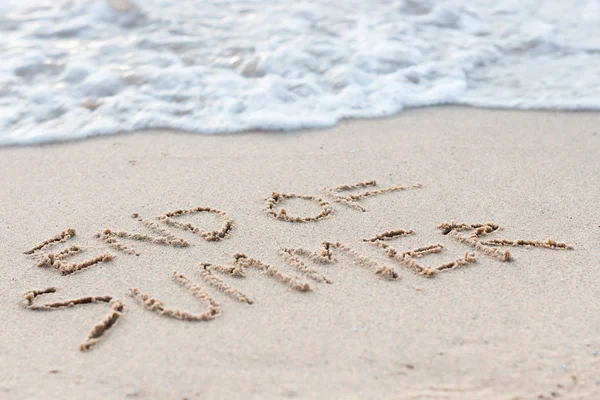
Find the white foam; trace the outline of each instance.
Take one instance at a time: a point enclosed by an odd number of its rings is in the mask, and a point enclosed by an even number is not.
[[[137,0],[2,0],[0,10],[0,145],[36,143],[150,128],[170,128],[203,133],[231,132],[250,129],[290,129],[331,126],[344,117],[377,117],[396,113],[405,108],[450,103],[489,107],[580,109],[600,109],[600,2],[596,0],[484,0],[462,1],[322,0],[309,2],[272,0]]]

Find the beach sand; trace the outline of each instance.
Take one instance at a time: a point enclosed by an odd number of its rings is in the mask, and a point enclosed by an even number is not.
[[[0,149],[0,255],[1,262],[0,399],[100,399],[315,398],[480,399],[597,398],[600,394],[600,200],[600,113],[532,112],[441,107],[407,111],[388,119],[346,121],[329,130],[281,133],[252,133],[209,136],[160,131],[118,135],[53,145]],[[399,186],[423,185],[339,203],[323,188],[372,181],[377,183],[338,196]],[[436,228],[452,221],[461,224],[484,224],[478,236],[468,236],[475,231]],[[23,254],[71,227],[63,242]],[[528,241],[541,246],[497,246],[493,240]],[[362,241],[400,228],[406,232],[388,240]],[[202,210],[192,215],[167,214],[199,207],[223,211],[226,215]],[[426,277],[438,266],[460,259],[457,266]],[[432,254],[401,253],[435,244]],[[321,214],[325,217],[303,223],[285,220]],[[57,291],[27,298],[25,292],[52,288]],[[142,306],[144,294],[165,303]],[[155,231],[148,230],[138,218],[154,222]],[[312,199],[285,199],[292,192]],[[323,240],[327,250],[319,254]]]

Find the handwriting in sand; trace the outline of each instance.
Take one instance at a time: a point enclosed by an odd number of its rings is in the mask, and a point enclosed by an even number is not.
[[[310,282],[331,284],[332,280],[313,267],[337,262],[336,254],[341,254],[355,265],[368,269],[383,279],[393,281],[401,278],[395,268],[372,259],[347,245],[339,242],[323,241],[319,250],[315,251],[303,248],[279,248],[278,255],[297,272],[298,276],[284,273],[274,266],[241,253],[234,254],[229,265],[217,265],[202,261],[198,266],[199,284],[177,271],[173,272],[172,279],[204,305],[202,310],[195,313],[166,307],[163,302],[137,288],[131,288],[129,294],[142,307],[161,316],[187,321],[210,321],[222,315],[221,305],[210,295],[210,290],[215,290],[238,302],[253,304],[251,297],[227,283],[223,278],[244,279],[250,270],[259,271],[271,279],[299,292],[312,290]],[[37,267],[54,270],[63,275],[80,273],[101,263],[113,262],[118,257],[109,250],[126,255],[141,255],[131,242],[140,241],[155,245],[185,248],[191,246],[188,241],[176,235],[169,227],[191,232],[208,241],[214,242],[231,238],[236,223],[226,212],[209,207],[197,207],[192,209],[168,212],[153,219],[144,218],[136,213],[132,215],[149,233],[139,233],[106,229],[94,237],[107,248],[81,262],[68,262],[72,256],[88,252],[85,247],[67,244],[77,233],[72,227],[32,248],[24,253],[34,259]],[[494,223],[471,224],[444,222],[437,227],[440,232],[466,246],[465,254],[434,266],[423,263],[424,256],[445,251],[441,243],[423,245],[414,249],[398,250],[389,243],[416,233],[411,229],[398,229],[376,234],[362,240],[383,250],[388,257],[400,266],[421,276],[429,277],[477,262],[476,251],[501,262],[508,262],[513,259],[508,247],[532,247],[556,250],[573,250],[573,245],[553,241],[490,239],[489,235],[499,231],[500,227]],[[90,350],[115,326],[124,313],[125,307],[121,301],[111,296],[90,296],[41,304],[35,303],[38,297],[54,294],[58,289],[53,287],[40,290],[30,290],[25,295],[27,309],[38,311],[54,311],[66,308],[97,304],[109,306],[110,310],[104,319],[94,325],[80,347],[82,351]],[[281,221],[296,223],[314,223],[331,216],[335,210],[331,203],[316,196],[274,192],[265,200],[264,213]],[[342,185],[321,190],[335,202],[362,212],[367,210],[357,202],[365,198],[382,194],[423,188],[418,184],[377,189],[375,180],[351,185]],[[205,231],[189,223],[178,222],[177,216],[209,213],[219,216],[223,221],[219,230]],[[290,215],[282,205],[285,200],[293,198],[317,203],[322,209],[318,215],[302,217]],[[363,192],[343,195],[344,191],[371,189]],[[67,247],[59,251],[51,251],[62,243]]]

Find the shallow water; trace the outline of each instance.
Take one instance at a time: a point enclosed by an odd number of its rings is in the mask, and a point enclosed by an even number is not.
[[[0,11],[0,145],[36,143],[148,128],[170,128],[203,133],[231,132],[252,129],[289,129],[332,126],[343,117],[374,117],[394,114],[405,108],[441,104],[463,104],[487,107],[577,109],[600,109],[600,2],[596,0],[536,0],[414,1],[354,0],[284,1],[234,0],[208,1],[140,0],[135,4],[120,0],[45,1],[41,0],[3,0]]]

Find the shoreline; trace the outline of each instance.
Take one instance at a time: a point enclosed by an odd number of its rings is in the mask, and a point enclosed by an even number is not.
[[[331,126],[323,127],[292,129],[253,129],[231,132],[204,133],[197,131],[187,131],[168,128],[151,128],[139,130],[123,131],[113,134],[100,134],[78,138],[63,139],[38,143],[8,144],[0,146],[0,150],[5,149],[36,147],[46,147],[64,144],[76,143],[93,140],[131,135],[165,133],[181,135],[227,137],[231,136],[265,134],[263,135],[292,134],[298,133],[305,134],[320,133],[335,129],[345,124],[352,124],[358,122],[395,120],[402,117],[406,114],[426,112],[441,110],[445,112],[449,110],[472,110],[484,112],[520,113],[529,114],[533,113],[548,114],[578,114],[594,116],[599,112],[594,109],[566,109],[546,108],[524,109],[505,107],[488,107],[454,104],[442,104],[417,107],[409,107],[393,115],[361,118],[343,118]]]

